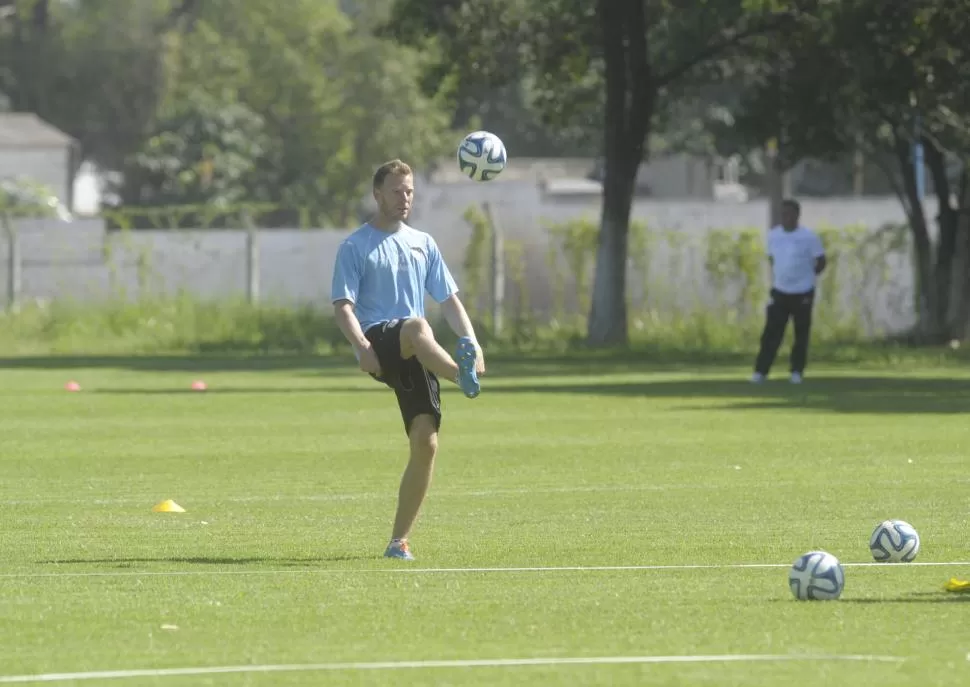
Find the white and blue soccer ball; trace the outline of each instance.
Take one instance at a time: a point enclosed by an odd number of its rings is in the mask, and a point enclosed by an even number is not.
[[[495,178],[505,169],[507,162],[507,153],[504,144],[499,137],[489,131],[476,131],[464,136],[458,148],[457,157],[460,170],[473,180],[478,181],[488,181]]]
[[[869,544],[870,550],[875,561],[882,562],[909,562],[915,559],[920,549],[920,537],[913,526],[903,520],[887,520],[878,524],[872,533]]]
[[[800,556],[793,564],[789,573],[789,588],[797,600],[834,600],[839,598],[844,588],[844,572],[842,566],[836,557],[824,551],[811,551]]]

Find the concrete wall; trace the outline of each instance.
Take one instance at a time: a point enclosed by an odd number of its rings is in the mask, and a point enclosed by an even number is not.
[[[709,200],[713,199],[714,181],[714,167],[701,158],[684,155],[658,157],[642,167],[638,173],[637,186],[648,189],[650,195],[658,199],[671,199],[692,198]]]
[[[51,222],[21,222],[24,298],[93,300],[128,299],[187,291],[205,300],[246,296],[246,233],[239,231],[150,231],[105,233],[99,220],[83,220],[68,225]],[[471,232],[460,215],[469,205],[488,199],[510,242],[519,244],[524,251],[530,311],[552,314],[559,284],[568,292],[575,292],[574,279],[562,261],[553,273],[549,266],[550,241],[544,226],[577,217],[598,218],[598,200],[547,202],[533,185],[490,183],[425,188],[412,224],[433,234],[460,284],[466,248]],[[763,226],[768,213],[765,201],[735,204],[700,201],[676,202],[638,201],[632,215],[667,237],[654,243],[646,275],[631,271],[631,304],[636,308],[648,307],[662,312],[685,311],[704,306],[730,308],[740,286],[719,287],[711,283],[704,268],[704,235],[712,229],[737,229]],[[259,233],[261,299],[269,303],[329,305],[329,288],[335,251],[347,230],[274,230]],[[862,315],[875,330],[897,330],[912,324],[912,266],[907,254],[877,264],[843,266],[841,302],[846,310]],[[803,217],[812,226],[862,224],[874,231],[885,224],[905,221],[896,199],[856,200],[804,200]],[[6,246],[0,248],[0,274],[6,272]],[[514,303],[518,294],[510,286],[509,303]],[[568,307],[578,305],[573,293],[567,300]],[[928,215],[932,217],[936,209],[930,205]]]
[[[655,157],[641,165],[637,175],[636,186],[639,192],[659,200],[670,200],[686,198],[712,199],[715,177],[715,167],[703,158],[678,154]],[[547,180],[558,181],[573,181],[585,179],[597,169],[601,163],[591,158],[520,158],[516,157],[503,172],[501,177],[502,183],[507,185],[511,182],[525,186],[520,182],[535,183]],[[431,177],[436,185],[444,185],[468,182],[457,166],[446,162],[435,169]]]

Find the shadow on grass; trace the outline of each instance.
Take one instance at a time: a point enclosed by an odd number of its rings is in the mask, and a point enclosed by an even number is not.
[[[706,350],[702,348],[681,348],[674,345],[638,343],[627,348],[591,349],[580,345],[564,350],[513,351],[507,348],[486,349],[486,358],[491,371],[500,376],[565,377],[617,374],[629,372],[693,372],[717,369],[751,370],[756,350]],[[221,349],[199,354],[105,355],[33,355],[0,357],[0,369],[43,370],[114,369],[142,372],[262,372],[284,371],[309,376],[322,376],[359,374],[352,354],[348,347],[325,356],[308,353],[276,354]],[[873,369],[928,366],[938,367],[967,361],[966,352],[935,348],[913,348],[894,344],[874,342],[867,344],[840,344],[826,343],[813,346],[810,356],[812,365],[861,366]],[[782,351],[776,366],[787,366],[786,351]],[[447,350],[451,350],[451,343],[442,341]]]
[[[506,377],[483,379],[485,393],[518,396],[564,395],[666,399],[677,409],[711,410],[711,404],[703,401],[716,401],[715,407],[722,410],[809,410],[851,414],[970,414],[970,378],[956,379],[925,377],[854,376],[833,376],[812,378],[799,387],[783,382],[771,382],[761,385],[752,385],[743,379],[697,378],[682,380],[654,380],[632,379],[628,382],[577,381],[565,376],[555,379],[530,377],[517,380]],[[318,386],[269,386],[211,387],[204,392],[185,388],[132,388],[98,389],[91,392],[100,395],[139,396],[232,395],[317,395],[370,392],[388,393],[387,387],[362,379],[362,385],[322,384]]]
[[[899,604],[934,604],[970,602],[970,594],[958,594],[943,592],[937,592],[935,593],[923,593],[897,597],[879,598],[841,599],[841,603],[868,605]]]
[[[206,566],[211,565],[217,566],[269,564],[288,567],[311,567],[320,563],[374,560],[382,557],[375,554],[366,556],[362,555],[341,555],[301,558],[273,557],[256,556],[248,557],[155,557],[121,558],[112,559],[106,558],[52,560],[37,561],[42,565],[111,565],[117,568],[130,568],[137,564],[180,564]]]
[[[924,369],[917,358],[904,362],[888,357],[902,350],[876,345],[866,349],[858,347],[853,355],[866,356],[873,374],[864,375],[855,363],[846,363],[846,374],[810,375],[804,385],[795,388],[782,379],[754,387],[746,381],[751,356],[741,353],[712,353],[650,349],[611,351],[578,351],[554,354],[502,353],[487,356],[489,374],[485,379],[485,393],[518,394],[566,394],[678,400],[678,409],[684,409],[683,399],[718,400],[721,409],[742,410],[802,409],[844,413],[941,414],[970,413],[970,379],[892,375],[907,369]],[[382,384],[334,384],[329,380],[364,379],[349,353],[330,356],[270,356],[36,356],[0,358],[0,369],[41,370],[119,369],[143,372],[202,374],[208,372],[284,373],[322,382],[296,385],[276,384],[221,387],[211,383],[207,394],[308,394],[371,391],[386,392]],[[100,389],[95,393],[125,395],[174,395],[202,393],[181,385],[171,387]],[[828,355],[837,360],[846,350],[822,347],[813,356],[813,364],[823,364]],[[692,373],[689,379],[646,379],[641,375],[653,373]],[[955,358],[941,358],[938,351],[927,351],[927,364],[953,363]],[[733,380],[722,377],[725,370],[737,375]],[[581,379],[613,374],[613,379]],[[709,409],[698,402],[697,408]]]
[[[73,355],[69,356],[29,356],[0,358],[0,369],[72,370],[77,369],[121,369],[145,372],[264,372],[310,369],[335,373],[354,372],[355,368],[350,364],[353,359],[342,356],[190,356],[183,355],[159,356],[104,355],[100,356]]]
[[[955,414],[970,413],[970,377],[962,379],[873,376],[834,376],[814,378],[797,387],[784,382],[771,382],[761,385],[753,385],[743,379],[704,378],[646,381],[640,379],[627,382],[577,382],[566,378],[530,383],[530,378],[510,383],[504,379],[489,387],[489,378],[483,380],[484,394],[536,395],[568,395],[668,399],[677,410],[690,409],[709,411],[712,406],[700,402],[714,400],[718,410],[810,410],[852,414]],[[323,390],[330,393],[354,393],[362,391],[385,391],[384,386],[360,387],[327,385]]]
[[[100,395],[137,396],[170,396],[245,395],[262,394],[266,395],[281,394],[302,394],[311,395],[318,394],[349,393],[370,390],[365,388],[355,387],[346,387],[336,388],[327,386],[313,387],[278,387],[266,386],[264,387],[241,387],[209,388],[203,391],[177,388],[113,388],[97,389],[87,392]]]
[[[35,357],[0,357],[0,370],[64,370],[109,369],[143,372],[201,373],[242,372],[289,372],[304,376],[360,375],[352,356],[328,357],[258,357],[246,358],[171,356],[39,356]],[[608,357],[487,355],[486,360],[490,372],[496,376],[565,377],[658,372],[672,373],[723,370],[737,370],[748,362],[747,357],[722,356],[693,358],[689,356],[661,358],[652,358],[627,354]]]
[[[785,382],[771,382],[761,385],[752,385],[744,380],[707,379],[640,381],[625,383],[555,383],[501,388],[501,393],[524,394],[573,394],[641,398],[693,399],[716,399],[726,401],[720,408],[737,410],[806,409],[845,413],[925,413],[948,414],[970,413],[970,378],[963,379],[874,376],[812,377],[801,386],[793,386]],[[697,407],[708,411],[708,405]]]
[[[352,353],[323,356],[294,355],[216,356],[160,355],[133,356],[127,355],[14,356],[0,357],[0,369],[39,370],[115,369],[143,372],[251,372],[302,371],[314,374],[359,374]],[[634,370],[643,371],[664,370],[669,371],[731,367],[748,362],[749,357],[732,354],[706,354],[674,353],[660,357],[632,351],[555,354],[508,353],[486,354],[486,363],[505,374],[539,376],[571,376],[618,373]]]

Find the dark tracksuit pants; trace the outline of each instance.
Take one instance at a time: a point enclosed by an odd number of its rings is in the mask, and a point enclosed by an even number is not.
[[[793,319],[794,329],[794,342],[791,350],[790,365],[790,372],[802,374],[806,365],[810,334],[814,299],[814,290],[799,294],[789,294],[772,289],[766,312],[766,320],[760,343],[760,348],[755,365],[755,371],[767,377],[784,336],[789,319]]]

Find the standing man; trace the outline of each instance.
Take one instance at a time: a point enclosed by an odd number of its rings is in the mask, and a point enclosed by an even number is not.
[[[479,376],[485,373],[484,358],[466,311],[457,295],[457,287],[432,237],[405,224],[413,203],[414,186],[412,169],[399,159],[382,164],[373,177],[373,193],[378,209],[376,217],[352,233],[338,248],[332,286],[332,296],[337,324],[354,349],[360,369],[395,391],[410,447],[410,457],[400,484],[398,505],[391,538],[383,556],[414,561],[407,539],[431,482],[441,420],[439,377],[457,384],[468,398],[475,398],[480,392]],[[444,317],[459,339],[454,360],[437,342],[424,314],[425,291],[441,305]]]
[[[790,319],[794,322],[794,342],[791,350],[790,367],[790,381],[795,384],[801,383],[806,365],[817,276],[825,269],[826,259],[823,246],[819,238],[812,230],[799,224],[800,206],[797,201],[789,199],[783,202],[781,225],[773,228],[768,232],[767,251],[772,273],[772,286],[766,312],[766,323],[762,334],[752,382],[761,383],[767,378]]]

